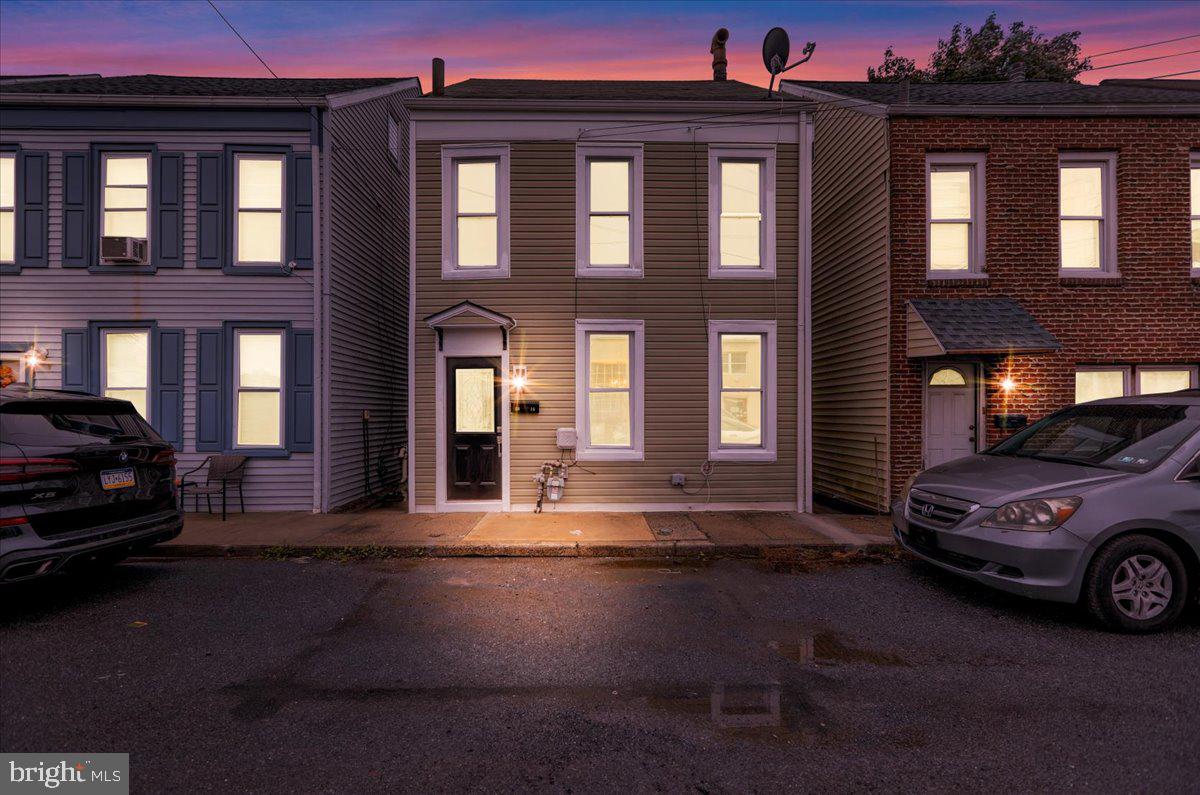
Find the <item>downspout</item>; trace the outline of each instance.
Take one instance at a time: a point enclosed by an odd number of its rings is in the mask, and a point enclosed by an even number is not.
[[[317,486],[320,512],[325,513],[330,510],[329,486],[331,474],[330,450],[331,368],[330,347],[331,343],[330,310],[331,260],[330,207],[332,168],[331,156],[332,146],[331,136],[324,134],[327,119],[321,117],[321,145],[322,151],[321,160],[322,186],[320,208],[320,232],[321,272],[318,281],[318,294],[319,352],[321,367],[321,381],[316,410],[319,428],[317,449],[319,473]],[[330,113],[321,109],[320,114],[327,117]]]

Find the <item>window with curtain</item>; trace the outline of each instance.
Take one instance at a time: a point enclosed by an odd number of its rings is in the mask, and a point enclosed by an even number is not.
[[[762,161],[721,160],[719,164],[720,172],[720,202],[719,247],[721,268],[761,268],[763,207],[762,202]]]
[[[235,247],[237,264],[282,264],[284,255],[284,154],[239,153],[235,157]]]
[[[283,352],[284,332],[276,330],[238,330],[235,335],[234,387],[236,404],[234,438],[237,447],[283,447]]]
[[[590,447],[605,447],[628,448],[632,446],[632,390],[631,365],[632,333],[589,332],[587,336],[588,375],[587,392],[588,414],[588,439]]]

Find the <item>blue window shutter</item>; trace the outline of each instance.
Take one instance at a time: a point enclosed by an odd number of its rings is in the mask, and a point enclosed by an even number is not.
[[[223,377],[225,371],[223,333],[222,329],[203,329],[197,331],[196,450],[202,452],[219,452],[224,448],[225,407]]]
[[[313,233],[314,201],[312,184],[313,168],[311,155],[293,154],[289,156],[288,180],[287,259],[296,263],[297,268],[311,269],[314,263],[313,248]]]
[[[183,155],[179,153],[156,154],[154,187],[155,197],[155,206],[150,244],[153,263],[156,267],[174,268],[183,267]]]
[[[89,183],[90,179],[89,154],[85,152],[71,152],[63,155],[63,246],[62,263],[64,267],[86,267],[90,266],[91,244],[91,216]]]
[[[152,412],[155,428],[164,439],[178,448],[182,445],[183,403],[183,387],[184,330],[160,329],[157,331],[156,360],[154,369],[155,389]]]
[[[312,452],[314,448],[314,338],[312,330],[292,332],[288,368],[287,447],[291,452]]]
[[[201,268],[222,268],[225,263],[225,201],[223,156],[218,153],[201,153],[197,157],[197,266]]]
[[[44,152],[28,152],[22,151],[19,155],[20,162],[18,171],[20,183],[18,196],[20,204],[17,216],[15,251],[16,264],[23,267],[44,267],[48,265],[47,241],[48,235],[48,155]]]
[[[61,364],[62,370],[61,385],[63,389],[84,392],[89,391],[90,371],[89,361],[90,355],[89,333],[87,329],[63,329],[62,360]]]

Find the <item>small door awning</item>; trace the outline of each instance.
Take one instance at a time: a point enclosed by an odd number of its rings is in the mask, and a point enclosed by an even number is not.
[[[1061,348],[1059,341],[1016,301],[1010,298],[991,298],[987,299],[915,299],[907,301],[907,356],[913,358],[973,354],[999,354],[1055,351]]]
[[[446,328],[499,328],[503,338],[504,349],[507,349],[509,331],[517,325],[515,318],[468,301],[463,301],[455,305],[423,318],[427,325],[437,333],[439,351],[442,347],[443,333]]]

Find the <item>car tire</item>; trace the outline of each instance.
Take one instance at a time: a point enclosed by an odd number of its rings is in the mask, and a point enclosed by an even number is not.
[[[1167,544],[1153,537],[1144,535],[1131,535],[1121,537],[1102,547],[1091,562],[1084,580],[1083,599],[1090,614],[1106,628],[1127,633],[1148,633],[1165,629],[1177,620],[1186,607],[1190,584],[1187,569],[1179,555]]]

